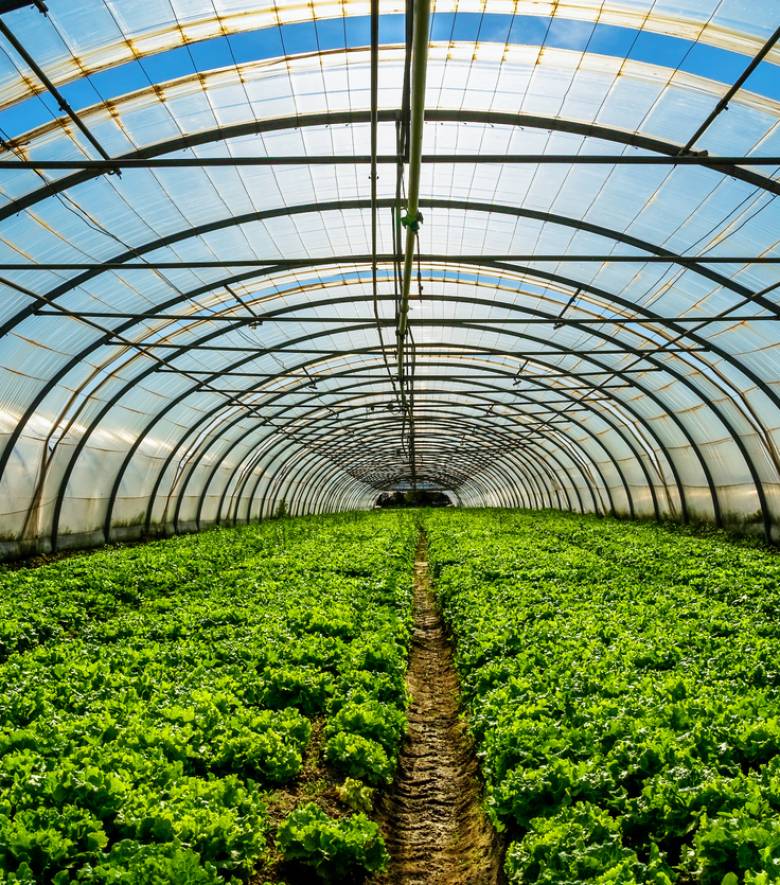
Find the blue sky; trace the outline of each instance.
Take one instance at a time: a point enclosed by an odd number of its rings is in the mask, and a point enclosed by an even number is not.
[[[726,84],[734,82],[751,60],[748,56],[685,39],[611,25],[556,18],[505,14],[439,13],[432,16],[431,31],[432,41],[482,41],[586,51],[680,70]],[[150,81],[156,83],[232,65],[294,54],[368,46],[370,17],[360,16],[286,25],[208,39],[126,63],[61,86],[61,92],[76,110],[150,86]],[[23,100],[0,113],[0,127],[5,137],[13,138],[50,120],[61,113],[47,94]],[[763,61],[742,88],[780,101],[780,66]],[[405,39],[404,15],[387,15],[380,18],[380,43],[397,45]]]

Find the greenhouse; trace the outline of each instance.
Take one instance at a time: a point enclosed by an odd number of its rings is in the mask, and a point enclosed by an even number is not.
[[[460,885],[511,883],[780,883],[780,132],[780,5],[774,0],[343,0],[340,4],[197,0],[0,0],[0,883],[344,883]]]

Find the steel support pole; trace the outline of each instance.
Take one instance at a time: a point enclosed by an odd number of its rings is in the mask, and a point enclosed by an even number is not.
[[[405,256],[402,280],[401,303],[399,309],[397,337],[397,359],[399,379],[403,380],[403,347],[406,334],[409,297],[412,276],[414,255],[420,221],[419,210],[420,177],[422,162],[422,155],[430,11],[430,0],[416,0],[414,11],[414,28],[412,50],[411,111],[409,173],[406,213],[403,223],[406,228]]]

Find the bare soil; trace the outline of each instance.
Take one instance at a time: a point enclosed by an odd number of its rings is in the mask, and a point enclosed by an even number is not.
[[[414,630],[407,681],[411,696],[408,730],[395,783],[382,800],[379,808],[380,820],[392,861],[388,871],[372,880],[375,885],[496,885],[501,879],[501,853],[499,841],[481,806],[482,790],[474,750],[463,721],[459,716],[459,692],[453,657],[431,589],[427,560],[427,547],[424,535],[418,545],[414,594]]]

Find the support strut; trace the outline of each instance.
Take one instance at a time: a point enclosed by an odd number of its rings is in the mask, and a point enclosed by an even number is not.
[[[401,302],[398,316],[397,343],[398,351],[397,358],[399,379],[403,379],[404,368],[403,351],[407,328],[407,322],[414,256],[421,217],[419,211],[420,176],[422,161],[422,155],[430,9],[430,0],[417,0],[414,9],[414,27],[412,47],[412,67],[409,178],[406,212],[402,222],[406,230],[405,253],[402,280]]]

